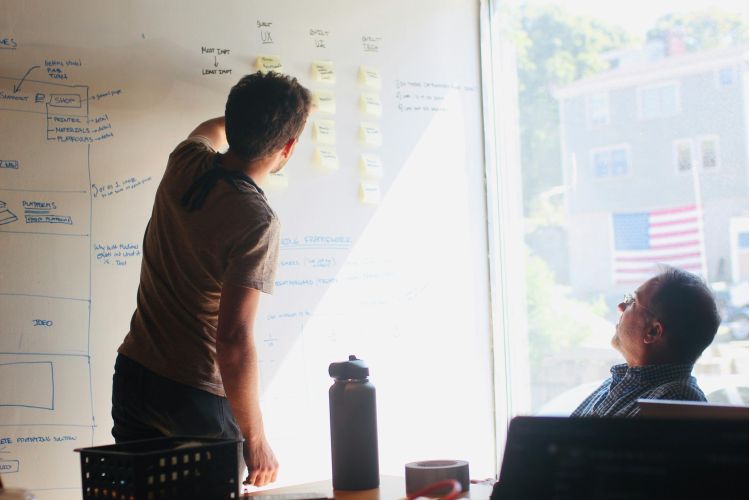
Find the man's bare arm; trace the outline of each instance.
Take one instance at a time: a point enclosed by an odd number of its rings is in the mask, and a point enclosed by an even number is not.
[[[225,128],[225,120],[223,116],[205,121],[199,125],[189,134],[188,138],[195,136],[201,136],[208,139],[213,149],[217,151],[223,148],[227,145],[227,142]]]
[[[273,452],[266,439],[263,424],[259,401],[259,384],[257,352],[255,347],[253,329],[261,293],[254,289],[224,284],[220,301],[219,319],[217,333],[217,357],[224,387],[226,394],[245,440],[245,458],[250,472],[246,482],[259,487],[275,481],[278,469],[278,463]]]

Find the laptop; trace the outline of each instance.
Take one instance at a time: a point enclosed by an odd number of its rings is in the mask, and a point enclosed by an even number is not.
[[[646,499],[695,498],[748,499],[748,420],[700,420],[644,418],[515,417],[511,422],[498,483],[494,487],[491,499]]]

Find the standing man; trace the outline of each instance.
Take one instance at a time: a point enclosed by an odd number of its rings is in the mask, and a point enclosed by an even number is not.
[[[144,236],[143,256],[136,308],[128,333],[118,351],[113,380],[112,414],[114,422],[112,433],[117,442],[174,435],[244,438],[245,459],[249,472],[246,483],[261,486],[275,481],[279,463],[266,439],[259,402],[258,362],[254,339],[254,325],[261,293],[272,293],[278,256],[279,222],[259,185],[271,174],[281,170],[291,155],[310,112],[311,94],[294,79],[274,73],[257,73],[243,77],[230,91],[224,116],[201,123],[170,155],[164,176],[157,190],[152,215]],[[226,153],[217,153],[229,143]]]
[[[706,347],[711,344],[721,321],[713,295],[705,283],[698,277],[688,272],[667,266],[661,273],[642,284],[633,294],[628,294],[618,306],[621,314],[612,343],[613,347],[621,352],[627,362],[611,367],[611,377],[581,403],[571,416],[636,416],[639,411],[637,399],[661,399],[695,401],[707,401],[691,374],[694,364]]]

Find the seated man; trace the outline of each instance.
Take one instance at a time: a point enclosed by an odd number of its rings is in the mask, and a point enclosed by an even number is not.
[[[612,366],[610,378],[581,403],[571,416],[635,416],[638,412],[637,399],[662,399],[696,401],[707,401],[691,373],[694,363],[712,341],[721,322],[712,292],[700,278],[685,271],[667,267],[661,273],[642,284],[632,295],[628,294],[618,306],[621,314],[611,345],[624,355],[626,363]]]

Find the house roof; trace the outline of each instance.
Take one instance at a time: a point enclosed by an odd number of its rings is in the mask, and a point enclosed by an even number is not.
[[[553,92],[557,99],[567,99],[598,92],[657,83],[661,81],[671,80],[694,74],[703,73],[748,61],[748,51],[746,46],[734,46],[661,58],[657,60],[634,62],[621,67],[578,80],[569,85],[557,89]]]

